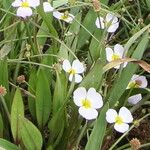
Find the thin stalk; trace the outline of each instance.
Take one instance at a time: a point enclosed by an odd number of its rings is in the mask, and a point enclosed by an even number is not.
[[[83,136],[87,127],[87,120],[81,131],[77,140],[76,147],[75,145],[75,150],[78,150],[78,147]]]
[[[10,119],[10,114],[7,106],[5,100],[3,96],[0,96],[0,99],[4,108],[6,114],[9,121],[10,122],[11,122]]]

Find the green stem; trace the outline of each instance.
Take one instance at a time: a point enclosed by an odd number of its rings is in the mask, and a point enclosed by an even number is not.
[[[78,147],[83,136],[87,127],[87,120],[81,131],[76,143],[75,150],[78,150]]]
[[[8,118],[9,122],[11,122],[10,119],[10,114],[5,101],[4,97],[0,96],[1,101],[3,105],[5,111]]]

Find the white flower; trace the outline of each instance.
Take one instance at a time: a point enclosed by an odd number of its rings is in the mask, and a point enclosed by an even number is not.
[[[108,62],[110,62],[116,60],[124,58],[123,57],[124,52],[125,50],[123,46],[119,44],[117,44],[114,46],[114,50],[113,50],[109,47],[108,47],[104,50],[106,50],[106,58]],[[120,65],[117,66],[113,68],[118,69],[120,68]],[[126,67],[127,63],[124,63],[123,67]]]
[[[145,76],[133,75],[127,87],[127,89],[134,88],[146,88],[148,84],[148,82]]]
[[[49,2],[44,2],[43,5],[44,12],[52,12],[54,9]]]
[[[85,119],[90,120],[97,118],[98,114],[97,110],[95,109],[98,109],[102,107],[103,105],[102,96],[97,92],[96,91],[94,88],[90,88],[87,92],[86,89],[84,87],[80,87],[76,89],[73,94],[73,98],[74,102],[79,108],[79,110],[78,110],[80,115],[85,118]]]
[[[135,95],[134,95],[128,98],[128,102],[133,105],[137,104],[142,98],[142,95],[141,94],[137,94]]]
[[[98,16],[95,23],[97,27],[97,28],[101,28],[102,29],[107,28],[107,32],[112,33],[116,31],[119,26],[119,22],[117,17],[110,13],[108,13],[105,18],[99,17]]]
[[[53,14],[54,17],[58,19],[62,20],[68,23],[72,23],[72,22],[75,17],[75,16],[67,12],[63,13],[57,12],[59,11],[54,11]]]
[[[64,69],[68,74],[69,72],[69,80],[72,81],[74,75],[75,81],[76,83],[80,83],[82,80],[82,76],[78,74],[82,74],[85,70],[84,65],[78,60],[77,59],[73,61],[72,66],[69,61],[70,60],[65,59],[63,62],[62,69],[63,67],[63,71]]]
[[[122,133],[126,132],[129,128],[128,122],[129,123],[130,123],[134,120],[133,119],[131,112],[125,107],[121,107],[118,114],[116,111],[117,110],[112,109],[108,109],[108,111],[106,113],[106,119],[108,123],[115,123],[114,125],[114,129],[119,132]]]
[[[40,5],[40,1],[38,0],[15,0],[12,4],[13,7],[18,7],[17,12],[17,16],[25,18],[32,15],[32,9],[30,8],[35,8]]]

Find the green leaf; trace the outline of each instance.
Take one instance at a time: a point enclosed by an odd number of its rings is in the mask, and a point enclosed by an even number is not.
[[[53,100],[53,115],[55,114],[64,103],[66,95],[67,87],[66,77],[65,74],[57,72],[56,73],[57,78],[56,80],[54,93]],[[62,92],[57,92],[60,91]]]
[[[7,105],[8,109],[10,110],[11,106],[11,100],[12,100],[9,96],[9,88],[8,73],[8,67],[7,60],[5,59],[0,59],[0,71],[1,69],[2,73],[0,73],[0,85],[4,86],[7,90],[7,95],[6,93],[5,98]]]
[[[55,8],[59,7],[68,3],[68,0],[56,0],[54,1],[53,2],[53,7]]]
[[[128,65],[122,72],[120,76],[117,80],[117,81],[113,82],[115,83],[110,93],[109,101],[110,103],[110,107],[113,107],[119,99],[126,89],[127,86],[131,78],[136,71],[137,69],[137,65],[133,64],[128,64]],[[149,36],[148,32],[145,32],[145,33],[142,38],[134,52],[132,56],[132,58],[141,59],[146,48],[149,41],[148,36]]]
[[[11,112],[11,129],[13,137],[17,144],[20,140],[20,131],[21,125],[20,127],[21,122],[20,124],[20,119],[18,118],[23,117],[24,117],[24,106],[21,94],[19,89],[17,89],[15,93],[12,105]]]
[[[6,140],[5,140],[1,138],[0,139],[0,149],[4,150],[2,149],[9,150],[19,150],[19,148],[15,145]]]
[[[86,18],[85,16],[83,23],[81,24],[91,33],[93,33],[96,28],[95,23],[96,17],[97,17],[95,12],[92,10],[88,10],[90,11],[86,14]],[[79,49],[85,44],[86,40],[87,40],[89,39],[91,35],[83,28],[81,28],[79,33],[78,44],[78,49]]]
[[[87,88],[87,89],[91,87],[93,87],[97,89],[100,87],[102,77],[102,73],[103,65],[100,60],[97,60],[97,61],[94,66],[91,70],[91,72],[90,70],[86,77],[84,77],[84,78],[80,85],[79,84],[80,88],[82,86]]]
[[[62,130],[63,130],[64,126],[65,119],[64,114],[65,114],[64,107],[63,105],[53,116],[51,120],[49,121],[48,126],[51,136],[50,139],[50,143],[51,145],[54,141],[59,135]]]
[[[47,121],[48,121],[51,110],[51,95],[48,76],[46,76],[45,71],[41,69],[40,69],[38,74],[37,77],[36,94],[36,113],[38,124],[40,128],[43,128]]]
[[[105,135],[107,122],[106,121],[106,111],[107,111],[109,107],[108,103],[107,102],[100,112],[100,114],[98,118],[95,123],[94,127],[90,136],[86,145],[85,150],[100,150],[102,145],[103,139]]]
[[[42,146],[42,136],[40,132],[33,123],[28,120],[25,118],[20,118],[21,124],[21,137],[25,147],[26,147],[27,150],[41,150]]]
[[[34,95],[35,95],[36,88],[37,78],[37,74],[35,73],[38,73],[34,70],[33,70],[30,75],[29,80],[29,85],[31,86],[28,87],[28,91]],[[28,98],[28,104],[30,112],[33,118],[36,119],[36,105],[35,98],[34,98],[30,96]]]

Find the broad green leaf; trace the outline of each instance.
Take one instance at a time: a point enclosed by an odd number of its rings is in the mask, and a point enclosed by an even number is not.
[[[80,88],[82,86],[87,88],[87,89],[91,87],[93,87],[97,89],[100,87],[101,82],[102,78],[102,75],[103,63],[99,60],[98,59],[94,66],[89,72],[85,78],[84,76],[84,78],[80,85],[79,84]]]
[[[19,142],[21,137],[20,136],[20,130],[21,128],[20,119],[18,118],[23,117],[24,117],[24,106],[20,90],[18,88],[15,93],[12,105],[11,112],[11,129],[14,140],[18,143]]]
[[[29,80],[29,85],[31,86],[28,87],[28,91],[34,95],[35,95],[36,87],[37,79],[37,75],[35,70],[33,70],[30,75]],[[36,104],[35,100],[36,102],[35,98],[29,96],[28,99],[28,104],[30,112],[33,118],[36,119]]]
[[[107,102],[100,112],[100,114],[98,118],[95,123],[94,127],[90,136],[86,145],[85,150],[100,150],[102,145],[103,140],[105,135],[107,122],[106,121],[106,112],[108,109],[109,107]]]
[[[0,71],[1,69],[2,73],[0,73],[0,85],[4,86],[6,88],[7,92],[6,96],[5,94],[5,99],[9,110],[10,110],[11,104],[11,98],[9,96],[9,87],[8,74],[9,76],[8,71],[8,65],[6,59],[0,59]]]
[[[56,8],[68,3],[68,0],[54,0],[53,3],[53,7]]]
[[[11,45],[9,44],[5,44],[0,50],[0,59],[2,59],[6,56],[8,55],[11,50]]]
[[[56,71],[57,80],[56,78],[56,80],[54,93],[53,98],[53,115],[55,115],[55,114],[64,103],[66,95],[67,90],[67,86],[66,77],[64,73],[60,73]],[[59,92],[60,91],[62,92]]]
[[[11,143],[8,141],[4,139],[0,138],[0,149],[3,150],[19,150],[19,149],[15,144]]]
[[[38,124],[40,128],[43,128],[47,121],[48,121],[51,110],[51,95],[48,76],[46,75],[44,70],[42,69],[40,69],[37,76],[36,94],[36,113]]]
[[[146,0],[146,3],[149,10],[150,10],[150,0]]]
[[[25,118],[20,118],[21,124],[21,137],[25,147],[26,147],[27,150],[41,150],[42,146],[42,136],[40,132],[34,124]]]
[[[53,143],[55,140],[59,135],[61,131],[62,130],[64,129],[65,117],[64,118],[65,113],[64,106],[62,106],[53,116],[51,120],[49,121],[48,126],[51,136],[50,135],[50,140],[49,140],[51,145],[52,143],[53,145]]]
[[[137,65],[133,64],[128,64],[128,65],[122,72],[119,78],[115,82],[110,94],[109,100],[110,104],[110,108],[111,106],[112,108],[119,99],[123,93],[125,91],[128,84],[132,76],[136,71],[137,67]],[[141,59],[146,48],[149,41],[148,36],[148,32],[145,32],[145,33],[142,38],[134,52],[132,56],[132,58]]]
[[[89,49],[90,50],[90,54],[91,54],[93,60],[96,61],[100,56],[100,50],[101,46],[100,43],[99,43],[94,39],[96,38],[92,38]],[[94,37],[98,38],[96,39],[101,39],[102,33],[102,31],[100,29],[96,29],[93,35],[94,35]]]
[[[96,18],[97,17],[95,12],[93,11],[95,10],[88,10],[90,11],[86,14],[86,18],[85,16],[83,23],[82,24],[90,33],[94,33],[93,32],[96,28],[95,22]],[[83,28],[81,28],[79,33],[78,44],[78,49],[80,49],[90,37],[91,35]]]

